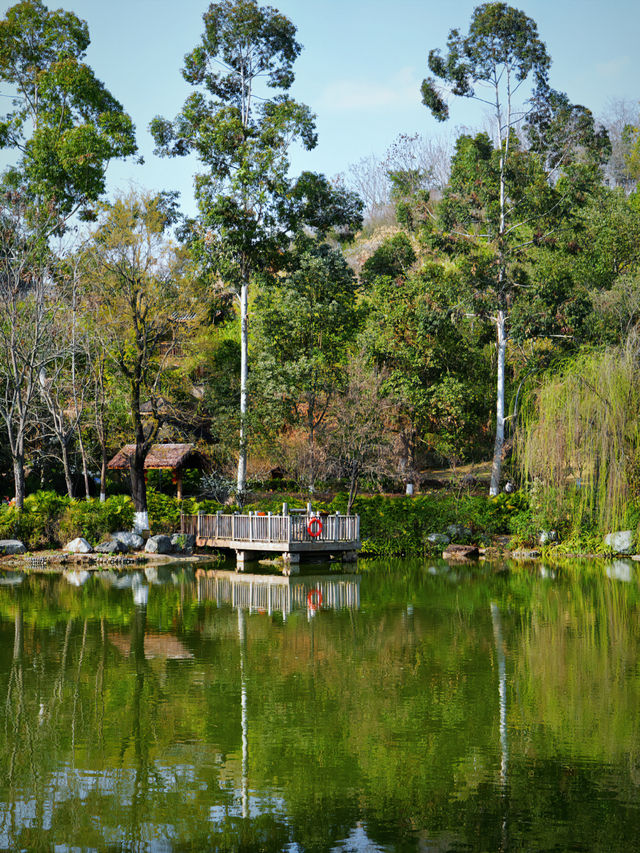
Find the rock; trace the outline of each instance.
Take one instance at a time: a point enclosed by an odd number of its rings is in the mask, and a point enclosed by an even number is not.
[[[512,552],[511,556],[515,559],[525,560],[526,559],[535,559],[540,557],[540,551],[533,549],[520,549]]]
[[[171,542],[172,550],[177,553],[188,554],[192,554],[195,547],[195,534],[190,534],[178,533],[171,536]]]
[[[444,547],[448,546],[451,540],[450,537],[445,534],[439,533],[430,533],[426,538],[427,541],[432,544],[439,547]]]
[[[172,553],[171,538],[165,535],[159,534],[150,537],[147,541],[145,547],[145,552],[149,553],[166,554]]]
[[[71,585],[78,587],[82,587],[90,577],[90,573],[87,571],[82,571],[78,572],[74,571],[67,571],[63,573],[65,578]]]
[[[77,537],[66,544],[63,550],[70,553],[83,554],[92,553],[93,549],[86,539],[81,537]]]
[[[450,544],[443,553],[443,559],[448,560],[461,560],[477,558],[479,555],[478,547],[474,545],[470,545]]]
[[[24,575],[20,573],[7,572],[3,572],[0,576],[0,586],[16,586],[22,583],[24,579]]]
[[[606,574],[610,579],[628,583],[632,580],[634,573],[634,568],[632,562],[621,560],[614,560],[606,569]]]
[[[469,539],[471,535],[471,530],[466,526],[459,524],[450,524],[446,529],[447,534],[450,538],[450,540],[462,540]]]
[[[14,555],[23,554],[26,552],[26,548],[22,542],[14,539],[15,540],[0,540],[0,555]]]
[[[94,550],[98,553],[109,554],[120,554],[128,552],[128,548],[120,540],[112,539],[103,542],[97,545]]]
[[[119,541],[126,547],[127,551],[143,550],[145,543],[143,537],[134,532],[119,531],[111,534],[112,539]]]
[[[116,589],[127,589],[133,587],[133,579],[135,576],[129,573],[123,574],[117,574],[111,585]]]
[[[624,554],[633,554],[634,550],[633,537],[633,532],[630,530],[623,530],[607,534],[604,538],[604,544],[610,547],[615,553]]]

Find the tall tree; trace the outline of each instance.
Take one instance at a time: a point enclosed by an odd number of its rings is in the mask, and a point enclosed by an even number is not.
[[[277,284],[265,289],[259,297],[255,352],[260,363],[256,376],[261,395],[269,400],[277,400],[284,409],[285,420],[289,425],[302,427],[306,436],[305,458],[301,466],[308,488],[313,491],[318,471],[318,433],[324,422],[332,399],[344,384],[349,344],[356,337],[361,315],[356,303],[357,283],[354,275],[341,253],[301,235],[291,253],[291,270]]]
[[[204,261],[236,296],[239,304],[241,332],[240,424],[237,487],[240,500],[246,488],[249,283],[258,272],[264,277],[276,271],[282,264],[292,232],[304,223],[321,229],[327,226],[326,211],[332,212],[331,223],[345,228],[360,221],[360,208],[351,194],[335,189],[321,176],[305,173],[296,184],[288,178],[288,148],[297,140],[308,150],[317,144],[313,116],[309,108],[293,100],[286,94],[294,80],[293,65],[301,49],[293,23],[272,7],[259,7],[254,0],[222,0],[211,5],[203,17],[205,29],[200,45],[186,56],[182,75],[197,91],[189,97],[175,122],[156,117],[150,126],[160,154],[172,156],[194,152],[207,171],[196,176],[196,194],[200,216],[191,233]]]
[[[10,111],[0,118],[0,147],[16,150],[18,157],[16,164],[3,176],[10,185],[23,187],[31,199],[39,203],[52,202],[59,217],[64,219],[84,208],[104,193],[107,163],[112,159],[129,156],[136,152],[134,128],[130,117],[83,60],[90,40],[87,24],[73,13],[62,10],[51,11],[39,0],[24,0],[9,9],[0,24],[0,79],[11,87],[15,93]]]
[[[148,528],[147,504],[144,463],[163,421],[163,398],[169,365],[161,344],[171,333],[171,316],[180,310],[180,291],[174,276],[172,245],[165,232],[174,221],[174,210],[165,195],[131,194],[104,206],[89,250],[92,257],[92,269],[87,280],[90,300],[98,303],[96,334],[101,336],[111,361],[127,386],[129,414],[136,446],[130,460],[130,476],[137,528]]]
[[[0,147],[16,152],[16,160],[3,174],[3,321],[13,318],[3,338],[8,345],[2,354],[3,400],[7,401],[4,418],[13,457],[17,506],[21,506],[24,495],[24,437],[34,396],[33,376],[38,376],[44,360],[43,347],[47,344],[46,321],[50,316],[52,293],[51,263],[47,258],[49,236],[64,229],[66,221],[75,214],[91,215],[91,206],[104,192],[107,163],[114,157],[125,157],[137,151],[132,121],[117,101],[83,61],[90,40],[87,25],[74,14],[60,10],[50,12],[40,0],[24,0],[10,8],[0,23],[0,79],[12,92],[11,109],[0,117]]]
[[[607,151],[607,133],[596,131],[590,111],[570,103],[566,96],[551,89],[548,82],[550,60],[544,43],[539,39],[536,23],[524,13],[499,1],[476,7],[466,37],[454,28],[449,35],[445,57],[437,49],[430,52],[428,63],[432,76],[422,81],[423,102],[438,120],[448,119],[449,109],[440,85],[447,85],[453,95],[475,99],[489,106],[493,113],[495,150],[488,137],[458,145],[457,159],[476,160],[476,166],[485,172],[475,178],[481,183],[480,192],[472,187],[471,172],[456,203],[449,206],[448,226],[455,233],[481,241],[489,251],[490,263],[483,265],[485,276],[482,286],[486,294],[491,290],[491,311],[497,338],[496,428],[490,494],[499,492],[505,429],[505,357],[509,333],[509,315],[519,284],[513,265],[524,244],[532,242],[532,220],[554,211],[553,227],[557,227],[560,211],[569,205],[572,187],[586,179],[583,169],[599,161]],[[519,183],[510,181],[513,162],[519,150],[516,130],[524,127],[537,162],[530,159],[526,166],[534,170],[528,182],[531,192],[524,192],[520,181],[518,196],[510,194]]]
[[[34,239],[31,226],[29,208],[16,193],[2,193],[0,207],[0,417],[3,421],[13,465],[15,505],[22,509],[25,493],[25,444],[31,424],[32,409],[38,393],[40,371],[49,350],[54,312],[47,298],[49,250],[45,239]]]

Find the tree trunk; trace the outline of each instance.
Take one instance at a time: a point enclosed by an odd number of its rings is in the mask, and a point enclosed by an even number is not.
[[[351,467],[350,486],[346,514],[351,515],[353,504],[358,491],[359,471],[359,463],[354,460]]]
[[[130,461],[130,475],[132,495],[135,513],[147,513],[147,500],[146,485],[144,473],[145,454],[141,452],[141,448],[137,446]]]
[[[74,493],[73,480],[71,474],[69,461],[68,446],[65,440],[61,438],[61,457],[68,497],[74,499]]]
[[[85,490],[85,499],[88,501],[91,497],[91,492],[88,469],[86,449],[85,446],[80,425],[78,425],[78,441],[81,454],[83,478]]]
[[[497,389],[496,412],[496,431],[490,488],[490,496],[499,494],[502,463],[502,455],[504,443],[504,427],[505,421],[504,412],[505,390],[505,360],[507,337],[505,311],[499,310],[496,319],[497,341]]]
[[[314,403],[311,399],[308,404],[308,420],[309,442],[309,462],[308,483],[309,493],[313,495],[315,488],[315,436]]]
[[[106,448],[102,444],[101,451],[101,458],[100,485],[100,502],[103,503],[106,501],[106,487],[107,465],[107,461]]]
[[[20,454],[18,455],[14,455],[13,460],[14,481],[15,491],[15,506],[17,510],[22,510],[24,502],[25,494],[24,457]]]
[[[248,407],[247,402],[248,366],[248,281],[244,280],[241,287],[240,298],[241,333],[241,357],[240,380],[240,425],[237,479],[237,488],[238,498],[241,503],[246,490],[247,458],[247,417]]]

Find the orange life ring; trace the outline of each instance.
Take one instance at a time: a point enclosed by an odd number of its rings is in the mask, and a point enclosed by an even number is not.
[[[323,530],[322,520],[318,517],[314,517],[310,518],[307,524],[307,531],[310,536],[314,538],[319,537]]]
[[[322,606],[323,600],[322,594],[320,589],[316,588],[310,590],[307,596],[307,603],[309,610],[314,611],[318,609]]]

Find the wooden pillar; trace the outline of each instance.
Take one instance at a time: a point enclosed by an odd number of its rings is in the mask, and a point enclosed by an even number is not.
[[[182,499],[182,470],[178,470],[176,473],[176,485],[177,489],[176,494],[177,499],[181,501]]]

